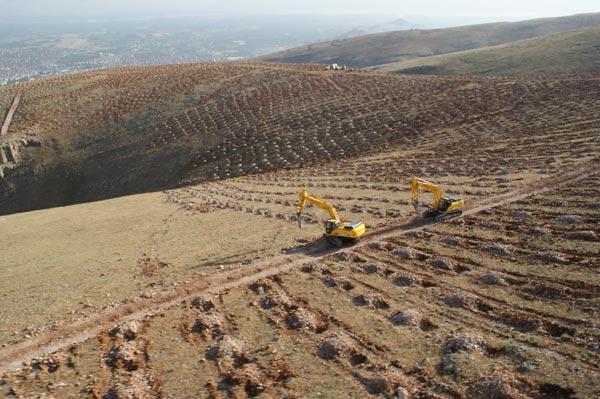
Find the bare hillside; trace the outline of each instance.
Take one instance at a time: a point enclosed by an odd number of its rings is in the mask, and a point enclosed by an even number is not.
[[[399,31],[362,36],[349,39],[312,44],[263,57],[263,59],[276,62],[289,62],[334,63],[343,64],[353,67],[368,67],[416,59],[503,44],[546,35],[600,25],[600,13],[594,13],[555,18],[538,19],[512,23],[494,23],[443,29]]]
[[[598,45],[600,38],[600,27],[593,27],[570,32],[554,34],[538,38],[524,40],[508,44],[429,57],[425,57],[402,62],[377,66],[376,70],[400,73],[454,75],[490,74],[497,75],[582,74],[600,74],[600,49]]]
[[[226,398],[274,397],[439,398],[512,398],[519,399],[594,398],[600,393],[598,342],[599,242],[598,235],[599,129],[598,96],[551,102],[535,101],[526,106],[477,117],[468,122],[429,129],[411,135],[375,156],[349,156],[321,165],[209,182],[157,193],[0,217],[3,237],[2,258],[12,260],[1,264],[2,320],[0,327],[0,395],[8,397],[155,398],[171,397]],[[333,251],[320,237],[325,213],[315,207],[308,209],[307,229],[299,230],[294,220],[298,189],[303,186],[331,201],[345,218],[365,221],[369,233],[357,245]],[[439,225],[415,215],[410,202],[409,180],[413,174],[437,181],[448,194],[461,196],[468,203],[463,218]],[[574,82],[567,79],[559,84],[564,92]],[[537,85],[558,84],[541,79]]]

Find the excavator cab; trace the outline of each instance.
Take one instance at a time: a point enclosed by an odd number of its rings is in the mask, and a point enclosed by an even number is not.
[[[302,189],[299,194],[299,203],[297,209],[299,227],[302,227],[303,213],[307,202],[311,203],[320,208],[328,212],[330,217],[325,223],[325,237],[330,244],[335,247],[341,247],[348,242],[353,242],[363,236],[366,231],[366,226],[361,222],[355,222],[341,221],[335,208],[328,202],[318,197],[307,194],[306,189]]]
[[[325,229],[327,234],[329,234],[338,228],[338,223],[340,222],[332,219],[330,219],[325,222]]]

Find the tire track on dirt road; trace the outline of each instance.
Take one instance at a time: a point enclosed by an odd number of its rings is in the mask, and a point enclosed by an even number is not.
[[[34,357],[46,356],[95,337],[117,324],[152,316],[201,295],[213,295],[263,279],[287,272],[306,264],[322,259],[334,253],[350,252],[373,241],[422,230],[436,223],[418,218],[408,220],[404,223],[373,230],[366,234],[361,242],[353,246],[337,250],[329,248],[323,239],[304,247],[295,248],[284,253],[227,271],[214,274],[203,279],[180,286],[155,298],[145,300],[137,299],[117,307],[62,326],[53,331],[1,350],[0,355],[0,375],[19,368],[25,363],[29,363]],[[521,200],[530,196],[555,190],[561,187],[600,173],[600,158],[583,163],[567,172],[534,181],[521,188],[483,199],[466,208],[464,215],[471,215],[486,210]]]

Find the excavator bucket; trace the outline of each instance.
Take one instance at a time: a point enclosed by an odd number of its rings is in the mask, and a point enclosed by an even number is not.
[[[417,213],[421,212],[420,211],[420,203],[417,201],[413,201],[412,203],[414,208]]]
[[[304,226],[304,215],[299,213],[297,215],[298,228],[303,228]]]

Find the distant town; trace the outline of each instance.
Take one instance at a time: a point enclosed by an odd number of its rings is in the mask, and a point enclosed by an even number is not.
[[[45,77],[120,66],[241,60],[313,42],[380,30],[388,30],[402,27],[375,17],[350,18],[346,17],[295,17],[291,20],[284,16],[275,19],[271,17],[219,18],[201,18],[105,22],[64,22],[56,21],[21,24],[4,24],[0,29],[0,86],[34,80]]]

